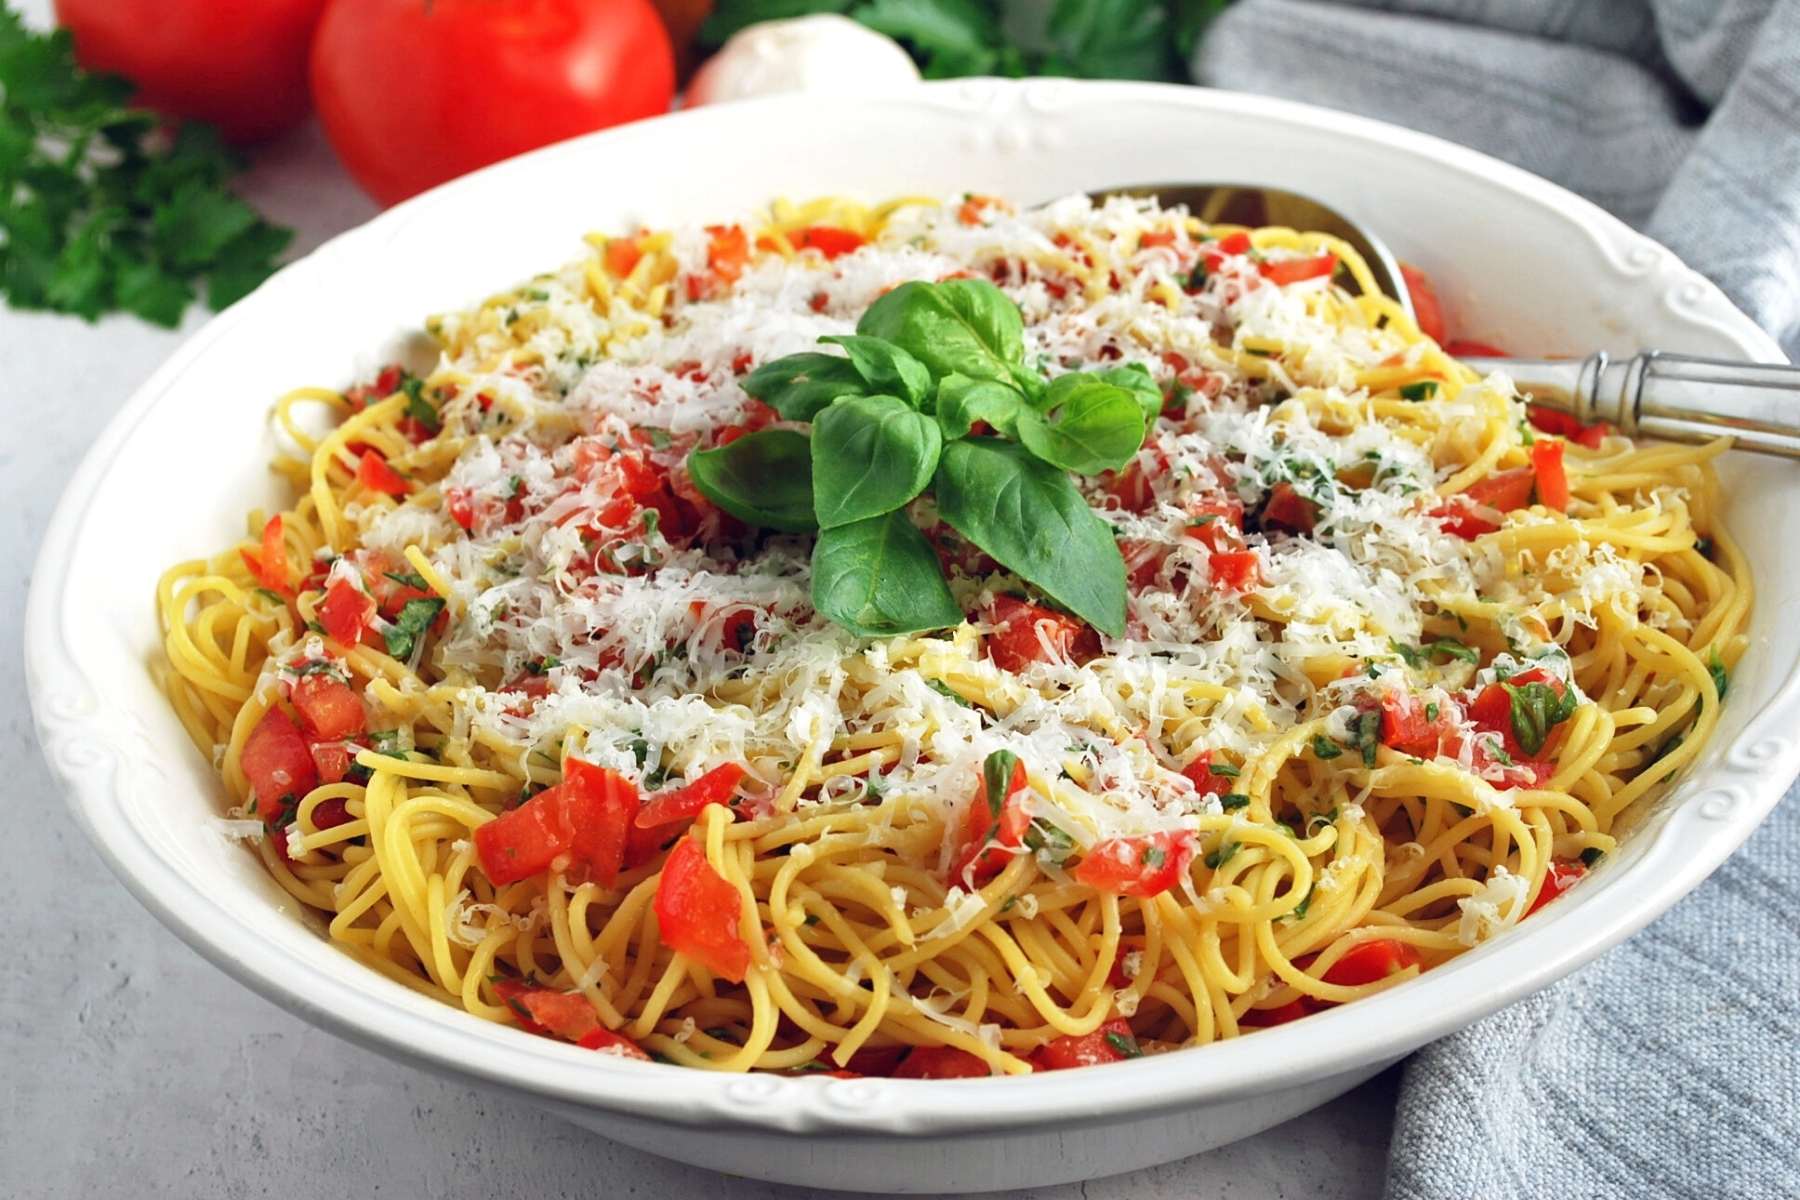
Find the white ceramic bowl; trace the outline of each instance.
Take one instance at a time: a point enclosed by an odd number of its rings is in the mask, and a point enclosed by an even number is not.
[[[1438,280],[1455,326],[1469,335],[1542,351],[1661,349],[1780,361],[1776,344],[1670,253],[1573,195],[1485,157],[1412,132],[1303,106],[1184,87],[985,79],[925,87],[909,95],[818,104],[801,96],[706,108],[569,142],[477,174],[397,208],[290,267],[200,332],[132,398],[87,457],[58,508],[33,580],[26,659],[39,733],[79,821],[127,886],[178,935],[245,984],[317,1024],[393,1057],[545,1106],[610,1138],[685,1161],[764,1179],[885,1192],[996,1189],[1082,1179],[1176,1159],[1252,1133],[1330,1099],[1413,1049],[1554,981],[1642,927],[1691,889],[1749,835],[1800,766],[1800,695],[1792,681],[1800,651],[1800,562],[1787,545],[1788,516],[1800,502],[1800,474],[1786,463],[1729,459],[1730,521],[1754,563],[1760,590],[1752,636],[1718,735],[1688,779],[1587,883],[1506,936],[1384,995],[1237,1041],[1104,1067],[1028,1078],[949,1082],[729,1076],[611,1059],[491,1024],[414,994],[343,956],[304,922],[250,854],[212,832],[222,790],[153,684],[146,665],[160,652],[150,590],[164,566],[227,545],[249,505],[275,500],[265,419],[273,396],[298,383],[347,382],[434,311],[461,305],[579,253],[583,231],[706,219],[781,195],[992,192],[1032,201],[1109,184],[1185,176],[1289,185],[1361,214]]]

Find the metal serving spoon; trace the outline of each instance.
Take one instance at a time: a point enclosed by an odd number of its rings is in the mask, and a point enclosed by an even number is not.
[[[1606,422],[1623,433],[1691,443],[1731,437],[1737,448],[1800,459],[1800,368],[1649,351],[1619,360],[1602,351],[1580,360],[1474,357],[1461,359],[1481,374],[1502,371],[1537,405],[1570,414],[1585,424]],[[1097,201],[1118,194],[1154,198],[1165,206],[1182,205],[1207,224],[1278,225],[1333,234],[1360,252],[1379,288],[1412,314],[1413,303],[1397,260],[1380,238],[1337,210],[1310,197],[1280,188],[1227,184],[1143,184],[1110,188],[1088,194]]]

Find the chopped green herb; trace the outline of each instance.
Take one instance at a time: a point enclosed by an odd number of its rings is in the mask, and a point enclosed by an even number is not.
[[[1565,688],[1560,694],[1548,684],[1532,682],[1519,687],[1508,683],[1501,683],[1511,701],[1511,722],[1516,739],[1526,754],[1536,754],[1543,746],[1552,728],[1573,714],[1576,703],[1573,688]]]
[[[1246,794],[1233,792],[1220,795],[1219,799],[1221,807],[1224,811],[1231,811],[1248,806],[1251,798]]]
[[[990,752],[983,762],[982,777],[988,807],[993,818],[998,821],[1005,802],[1011,794],[1015,775],[1021,765],[1018,756],[1010,750],[1003,749]]]
[[[403,586],[426,592],[432,590],[422,575],[416,572],[397,573],[393,572],[384,572],[385,577]]]
[[[641,515],[643,536],[647,538],[655,536],[659,530],[660,522],[660,512],[653,507],[644,509]]]
[[[815,926],[821,923],[821,918],[815,913],[807,912],[803,920],[803,925],[810,927]]]
[[[1729,683],[1729,672],[1722,660],[1716,647],[1709,648],[1707,663],[1717,699],[1722,702],[1727,694]]]
[[[1126,1059],[1141,1057],[1143,1053],[1135,1038],[1109,1030],[1105,1035],[1105,1041],[1119,1054]]]
[[[1205,856],[1204,862],[1208,868],[1216,870],[1232,859],[1241,848],[1241,843],[1227,839]]]
[[[1336,742],[1322,734],[1317,734],[1312,741],[1312,749],[1315,756],[1322,760],[1331,760],[1341,756],[1343,750]]]
[[[259,587],[254,589],[256,593],[273,603],[279,605],[285,605],[286,601],[278,592],[266,587]]]
[[[1402,386],[1399,390],[1400,395],[1406,400],[1415,402],[1428,400],[1434,398],[1439,390],[1439,383],[1435,380],[1422,380]]]
[[[1308,911],[1310,904],[1316,890],[1317,884],[1316,880],[1309,887],[1305,895],[1289,916],[1296,920],[1303,919]]]
[[[1036,853],[1041,860],[1052,865],[1062,865],[1074,852],[1074,840],[1064,831],[1041,818],[1033,818],[1024,835],[1024,844]]]
[[[309,631],[321,635],[327,635],[328,633],[323,624],[315,620],[309,620],[306,624]]]
[[[423,393],[424,381],[420,378],[409,373],[403,379],[401,389],[407,398],[406,415],[416,421],[430,433],[435,434],[441,431],[442,425],[438,410],[425,398]]]
[[[427,599],[421,598],[407,601],[394,621],[383,633],[386,648],[390,656],[403,661],[411,657],[421,637],[445,607],[444,599],[434,597]]]
[[[1351,747],[1360,751],[1363,763],[1367,767],[1373,767],[1376,761],[1381,721],[1381,712],[1372,709],[1358,714],[1353,727],[1354,737]]]
[[[1580,852],[1580,859],[1585,866],[1591,867],[1600,861],[1605,856],[1605,852],[1596,847],[1589,847]]]
[[[932,690],[953,700],[963,707],[972,708],[976,707],[972,702],[950,687],[940,679],[928,679],[926,684]]]
[[[1208,770],[1211,775],[1227,778],[1236,778],[1240,776],[1240,769],[1230,764],[1224,763],[1209,763]]]
[[[1166,860],[1167,856],[1165,850],[1153,844],[1146,846],[1141,855],[1141,864],[1151,868],[1160,868]]]

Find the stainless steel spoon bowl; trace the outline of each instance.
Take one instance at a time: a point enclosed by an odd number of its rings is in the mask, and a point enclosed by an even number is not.
[[[1471,358],[1460,360],[1481,373],[1503,372],[1534,404],[1571,414],[1585,423],[1607,422],[1625,433],[1696,444],[1729,437],[1737,448],[1800,459],[1800,369],[1787,365],[1755,364],[1650,351],[1619,360],[1602,351],[1581,359]],[[1133,184],[1088,193],[1096,201],[1119,194],[1154,198],[1165,206],[1183,205],[1206,224],[1278,225],[1333,234],[1363,255],[1378,286],[1412,314],[1413,303],[1397,260],[1381,239],[1336,209],[1310,197],[1284,189],[1244,184]]]

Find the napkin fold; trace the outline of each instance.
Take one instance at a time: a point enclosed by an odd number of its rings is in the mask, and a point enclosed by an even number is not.
[[[1240,0],[1215,22],[1192,62],[1196,82],[1317,103],[1406,125],[1477,148],[1563,184],[1642,229],[1715,281],[1795,357],[1800,357],[1800,0]],[[1553,988],[1420,1051],[1405,1066],[1387,1182],[1389,1200],[1800,1197],[1800,804],[1791,792],[1751,840],[1697,891],[1635,938]]]

